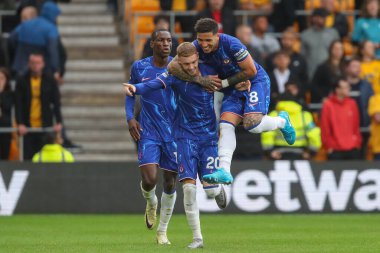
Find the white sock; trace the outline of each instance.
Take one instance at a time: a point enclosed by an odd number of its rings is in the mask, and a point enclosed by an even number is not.
[[[252,133],[259,133],[263,132],[270,131],[280,128],[280,129],[284,127],[285,125],[285,119],[282,118],[277,116],[278,117],[267,116],[269,115],[264,115],[260,123],[256,126],[248,131]]]
[[[194,240],[195,239],[203,239],[201,232],[199,210],[196,199],[196,185],[188,183],[183,184],[184,202],[184,206],[187,220],[190,227],[192,231]]]
[[[215,196],[219,195],[219,194],[221,191],[221,187],[220,185],[217,185],[213,186],[205,186],[203,187],[205,192],[206,192],[206,195],[210,198],[215,198]]]
[[[158,201],[156,194],[155,195],[156,186],[150,191],[145,191],[142,186],[142,182],[140,182],[140,186],[142,193],[143,197],[145,198],[149,206],[155,205],[159,202]]]
[[[168,231],[167,230],[168,225],[172,215],[177,194],[175,192],[171,194],[167,194],[163,191],[161,198],[160,218],[160,221],[158,226],[157,231],[164,232]]]
[[[218,145],[218,154],[220,161],[220,167],[225,169],[226,171],[230,172],[231,168],[231,163],[233,154],[236,148],[236,141],[235,128],[236,127],[231,124],[223,122],[219,123],[220,129],[220,135]]]

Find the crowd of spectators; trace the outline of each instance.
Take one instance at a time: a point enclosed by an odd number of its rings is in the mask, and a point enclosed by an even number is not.
[[[162,10],[196,10],[199,14],[186,19],[185,32],[190,32],[197,18],[206,17],[215,19],[219,25],[219,31],[239,38],[257,62],[264,66],[271,80],[271,114],[276,114],[279,109],[286,110],[290,113],[294,125],[297,125],[298,145],[290,147],[280,141],[275,132],[262,135],[262,148],[266,156],[271,159],[290,157],[310,159],[321,150],[318,157],[330,159],[365,159],[373,156],[378,159],[380,143],[374,129],[379,125],[378,107],[374,106],[377,96],[380,92],[380,4],[378,0],[349,1],[333,0],[303,0],[281,1],[259,0],[238,0],[234,1],[216,0],[194,1],[187,0],[182,9],[174,8],[169,1],[160,1]],[[238,15],[235,10],[253,11],[249,15],[248,24]],[[190,38],[178,38],[179,41],[195,39],[194,35]],[[283,155],[278,154],[278,150],[284,151]],[[342,118],[337,120],[337,115]],[[342,108],[345,113],[341,113]]]
[[[9,34],[6,39],[2,36],[0,56],[0,127],[8,128],[8,132],[1,132],[0,149],[0,158],[4,160],[12,158],[19,159],[17,149],[22,148],[15,145],[17,154],[12,154],[12,139],[15,135],[9,132],[9,128],[16,127],[18,135],[23,137],[23,159],[30,160],[44,145],[46,131],[51,131],[64,135],[59,86],[63,84],[63,76],[65,71],[66,51],[61,41],[56,22],[61,12],[59,7],[54,1],[44,0],[23,0],[10,3],[4,2],[9,5],[13,4],[16,9],[16,15],[7,20],[2,28],[6,31],[8,29]],[[70,148],[77,147],[66,138],[65,146]],[[15,84],[13,88],[9,85],[12,79]],[[12,120],[12,107],[15,112]]]
[[[198,11],[194,16],[176,16],[176,33],[193,33],[191,37],[174,37],[173,55],[179,42],[194,39],[193,26],[197,18],[206,17],[215,19],[219,25],[219,31],[238,37],[247,48],[255,60],[263,66],[269,74],[272,83],[271,98],[271,113],[275,114],[280,108],[289,111],[300,139],[297,146],[290,147],[283,143],[278,142],[275,134],[262,136],[262,148],[269,159],[288,157],[289,148],[299,149],[293,153],[299,158],[312,159],[318,152],[328,158],[357,158],[364,159],[372,156],[379,160],[380,148],[379,114],[380,74],[380,0],[281,0],[277,1],[263,0],[185,0],[175,1],[159,0],[159,5],[162,11]],[[31,52],[38,51],[42,56],[48,72],[55,78],[51,79],[60,84],[64,71],[63,48],[54,20],[59,13],[53,12],[44,13],[43,9],[46,4],[43,0],[28,0],[34,4],[20,4],[19,17],[26,21],[13,29],[10,39],[12,46],[8,52],[0,51],[0,65],[11,66],[12,77],[21,76],[28,70]],[[38,38],[40,34],[30,36],[28,27],[33,23],[47,27],[46,39],[43,44]],[[154,21],[155,28],[169,29],[170,24],[168,17],[158,12]],[[147,40],[142,54],[143,58],[150,55],[150,44]],[[1,104],[6,109],[4,99],[7,89],[0,86]],[[248,11],[248,23],[243,20],[236,10]],[[25,6],[34,6],[40,14],[37,18],[30,9]],[[283,156],[273,151],[287,150]],[[7,80],[7,72],[0,72],[0,82],[2,74]],[[7,120],[0,119],[0,123],[9,125]],[[111,7],[116,1],[107,1]],[[126,10],[126,15],[131,15],[130,10]],[[135,0],[125,0],[130,3]],[[342,120],[337,120],[337,114]]]

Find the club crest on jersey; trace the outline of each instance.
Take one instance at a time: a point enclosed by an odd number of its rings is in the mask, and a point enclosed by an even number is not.
[[[183,173],[184,171],[184,167],[181,163],[179,167],[179,172]]]
[[[230,59],[229,58],[225,58],[223,61],[224,64],[229,64],[230,63]]]

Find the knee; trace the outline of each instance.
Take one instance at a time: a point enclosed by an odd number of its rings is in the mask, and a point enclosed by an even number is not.
[[[148,175],[143,175],[142,178],[142,184],[144,189],[148,191],[152,189],[156,186],[157,182],[157,179],[155,175],[151,175],[147,174]]]
[[[250,114],[246,116],[245,116],[243,120],[243,125],[246,130],[249,130],[255,127],[260,124],[261,120],[262,120],[263,116],[262,114]]]

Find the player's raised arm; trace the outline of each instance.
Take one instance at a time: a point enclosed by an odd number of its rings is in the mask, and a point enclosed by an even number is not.
[[[177,56],[169,63],[168,68],[169,73],[178,78],[184,81],[196,83],[208,90],[215,91],[219,90],[221,87],[221,81],[218,77],[214,76],[193,76],[185,72],[178,62],[178,60]]]

